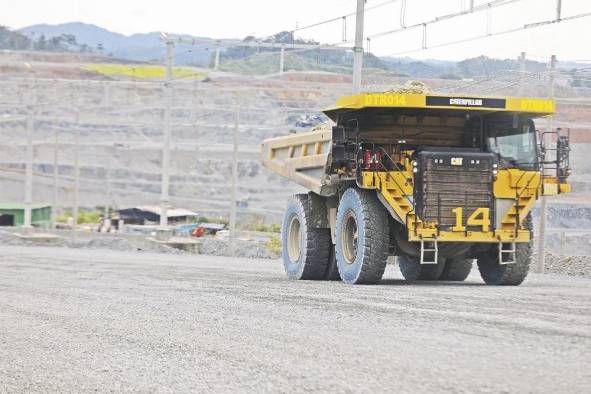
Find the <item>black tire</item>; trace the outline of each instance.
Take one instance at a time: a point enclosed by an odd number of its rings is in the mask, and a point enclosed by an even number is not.
[[[490,252],[480,254],[478,258],[478,268],[481,276],[485,283],[489,285],[497,285],[516,286],[521,284],[527,276],[531,260],[531,254],[532,250],[531,243],[516,243],[515,262],[508,264],[500,265],[498,259],[498,250],[495,246]]]
[[[326,272],[329,260],[330,229],[310,227],[311,220],[307,207],[308,196],[304,194],[299,194],[291,197],[288,202],[281,230],[283,264],[288,278],[299,280],[323,280]]]
[[[526,243],[520,243],[516,244],[515,262],[510,264],[501,265],[498,261],[498,247],[493,248],[487,253],[482,253],[478,256],[477,263],[480,274],[485,283],[489,285],[498,285],[515,286],[519,285],[524,281],[528,274],[531,261],[533,245],[533,220],[530,212],[523,223],[523,227],[531,232],[531,240]]]
[[[439,259],[437,264],[420,264],[420,258],[416,256],[399,255],[398,260],[399,268],[406,281],[435,281],[440,279],[445,266],[443,259]]]
[[[354,188],[350,188],[345,191],[340,200],[337,212],[336,225],[336,257],[338,270],[341,278],[346,284],[374,284],[380,281],[386,268],[389,245],[389,228],[388,213],[377,198],[375,192]]]
[[[460,257],[446,259],[444,268],[439,280],[448,281],[464,281],[469,275],[471,271],[473,261],[474,260]]]
[[[338,270],[335,251],[335,245],[331,245],[329,249],[329,259],[327,269],[324,276],[324,279],[330,281],[342,281]]]

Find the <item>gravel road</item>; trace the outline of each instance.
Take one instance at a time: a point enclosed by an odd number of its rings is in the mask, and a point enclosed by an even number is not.
[[[142,391],[175,392],[287,392],[321,391],[332,392],[588,392],[591,382],[591,279],[552,275],[531,275],[521,287],[504,288],[484,286],[475,271],[466,283],[405,284],[391,265],[380,286],[350,286],[332,282],[288,282],[278,261],[57,248],[0,246],[0,392]]]

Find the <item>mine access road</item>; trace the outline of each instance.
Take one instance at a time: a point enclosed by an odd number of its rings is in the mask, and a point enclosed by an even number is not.
[[[316,391],[339,392],[587,392],[591,386],[591,279],[562,276],[531,274],[521,287],[493,287],[484,285],[475,269],[465,283],[405,283],[395,267],[390,265],[380,286],[351,286],[336,282],[287,281],[279,261],[42,247],[0,246],[0,392],[145,391],[172,392],[291,392]]]

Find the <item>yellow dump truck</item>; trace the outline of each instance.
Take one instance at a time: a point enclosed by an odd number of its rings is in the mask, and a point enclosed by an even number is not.
[[[467,277],[475,259],[483,280],[490,285],[520,285],[527,275],[531,259],[533,233],[531,211],[540,196],[569,192],[569,139],[567,133],[556,129],[541,139],[533,119],[550,116],[556,110],[553,100],[529,98],[454,96],[427,94],[386,92],[360,94],[340,98],[335,106],[323,111],[335,124],[306,132],[265,140],[262,144],[262,159],[264,166],[308,189],[310,193],[294,195],[288,202],[282,227],[282,254],[286,273],[291,279],[338,280],[354,284],[368,284],[380,282],[389,256],[397,256],[401,272],[406,280],[442,280],[461,281]],[[553,141],[550,148],[537,143],[541,140]]]

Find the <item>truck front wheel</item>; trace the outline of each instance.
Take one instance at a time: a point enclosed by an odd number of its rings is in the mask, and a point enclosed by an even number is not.
[[[488,252],[482,253],[478,256],[477,263],[480,274],[485,283],[489,285],[500,285],[515,286],[519,285],[524,281],[528,274],[532,257],[533,239],[528,242],[515,244],[515,262],[508,264],[499,264],[498,248],[493,248]],[[533,237],[533,223],[531,211],[526,217],[523,224],[524,228],[530,231]]]
[[[288,202],[282,226],[281,236],[282,240],[282,255],[284,268],[289,279],[301,280],[323,280],[329,263],[329,251],[331,244],[330,229],[311,227],[311,219],[307,208],[308,196],[304,194],[299,194],[291,197]]]
[[[353,188],[349,188],[343,193],[338,206],[336,221],[336,258],[338,270],[343,282],[350,284],[375,284],[381,280],[386,266],[389,247],[389,228],[388,213],[378,200],[374,192]]]
[[[532,253],[531,243],[519,243],[515,245],[516,250],[515,255],[515,261],[508,264],[499,264],[498,249],[494,248],[491,251],[479,254],[477,262],[479,271],[484,282],[489,285],[506,285],[513,286],[520,285],[525,279],[528,273],[531,260],[531,251]]]

